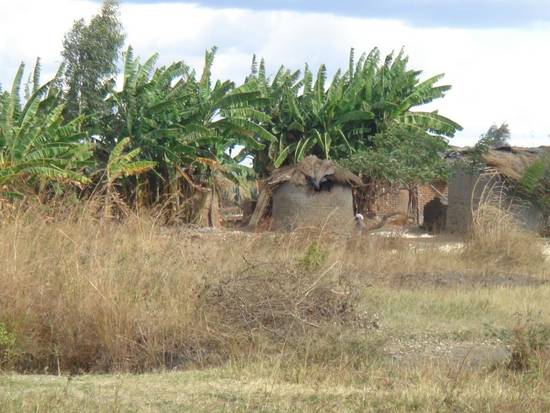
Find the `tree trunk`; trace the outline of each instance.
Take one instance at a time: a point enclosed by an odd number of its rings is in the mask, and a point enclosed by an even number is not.
[[[266,185],[260,192],[256,206],[248,224],[248,228],[255,229],[258,225],[260,221],[264,216],[269,204],[271,197],[271,191]]]
[[[218,228],[221,227],[221,216],[219,199],[219,195],[215,188],[212,188],[203,194],[198,213],[197,214],[197,219],[196,223],[199,225]]]
[[[211,192],[212,193],[211,198],[210,210],[209,219],[209,226],[217,228],[221,227],[221,217],[220,198],[219,194],[215,187],[212,187]]]
[[[418,187],[416,186],[411,186],[409,187],[408,188],[409,194],[408,215],[414,218],[416,224],[420,222],[419,210],[418,205]]]

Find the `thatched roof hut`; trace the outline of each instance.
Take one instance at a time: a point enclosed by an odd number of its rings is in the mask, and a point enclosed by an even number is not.
[[[249,227],[255,228],[262,217],[266,214],[271,203],[271,229],[285,231],[305,227],[315,227],[338,232],[351,231],[353,224],[353,202],[352,187],[361,185],[361,180],[349,171],[328,160],[322,160],[313,155],[307,157],[297,165],[285,167],[275,170],[266,181],[260,194],[256,208],[249,222]]]

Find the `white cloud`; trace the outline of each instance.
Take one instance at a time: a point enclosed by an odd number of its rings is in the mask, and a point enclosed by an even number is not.
[[[550,54],[546,53],[550,26],[541,26],[530,29],[463,29],[412,27],[396,20],[382,20],[342,17],[328,14],[211,9],[185,4],[167,4],[124,4],[121,10],[128,41],[142,58],[159,51],[162,64],[181,59],[200,70],[204,50],[213,45],[220,46],[214,72],[216,76],[241,81],[247,73],[253,52],[266,58],[269,73],[274,73],[281,63],[298,70],[306,61],[315,69],[321,63],[326,63],[330,72],[347,65],[349,48],[353,46],[359,52],[378,46],[384,54],[405,46],[412,68],[423,69],[425,76],[446,72],[444,81],[454,86],[445,98],[430,106],[462,124],[465,130],[450,142],[459,145],[470,144],[493,123],[510,122],[514,144],[527,145],[550,144],[550,108],[545,99],[550,93],[547,71],[550,66]],[[77,18],[91,16],[98,8],[97,3],[84,0],[22,0],[18,1],[0,0],[0,83],[8,86],[19,62],[23,60],[31,64],[37,55],[42,56],[46,72],[52,73],[60,60],[59,54],[63,35]]]

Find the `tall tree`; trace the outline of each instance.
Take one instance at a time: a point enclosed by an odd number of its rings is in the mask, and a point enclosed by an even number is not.
[[[108,106],[104,102],[105,98],[114,86],[113,78],[117,71],[117,63],[124,40],[123,28],[118,18],[118,0],[104,0],[100,13],[95,15],[88,24],[82,19],[75,21],[71,30],[64,37],[62,55],[66,65],[65,77],[66,87],[66,94],[65,119],[73,118],[82,114],[93,114],[105,112]]]
[[[483,136],[479,139],[484,141],[485,144],[492,147],[496,147],[501,146],[507,144],[511,136],[509,126],[505,121],[499,126],[493,124]]]

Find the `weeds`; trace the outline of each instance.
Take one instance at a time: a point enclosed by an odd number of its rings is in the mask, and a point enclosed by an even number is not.
[[[509,342],[511,349],[511,356],[507,367],[514,371],[528,371],[548,360],[550,348],[550,325],[539,322],[531,316],[524,316],[518,315],[518,319],[516,324],[513,329]]]
[[[16,358],[16,335],[12,332],[7,329],[4,323],[0,322],[0,369],[11,366]]]
[[[328,255],[328,251],[320,246],[318,241],[313,241],[308,246],[304,255],[298,259],[298,263],[304,270],[308,272],[317,270],[324,265],[327,259]]]

